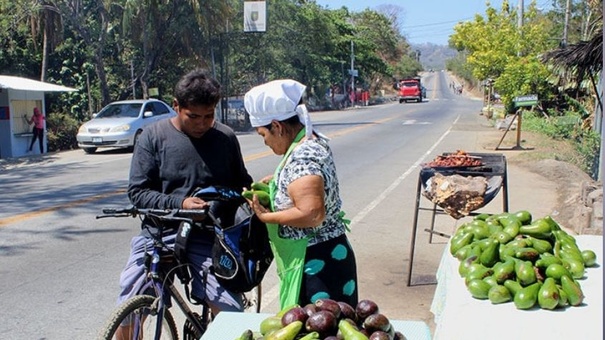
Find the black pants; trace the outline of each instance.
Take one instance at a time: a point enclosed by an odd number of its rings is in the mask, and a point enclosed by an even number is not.
[[[32,141],[29,148],[29,151],[32,151],[33,146],[37,138],[39,142],[40,153],[43,153],[43,141],[44,129],[40,129],[35,127],[33,129],[33,136]]]

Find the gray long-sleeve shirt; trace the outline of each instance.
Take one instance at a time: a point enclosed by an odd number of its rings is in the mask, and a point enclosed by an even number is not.
[[[133,154],[130,171],[128,191],[128,196],[132,204],[140,208],[154,208],[159,209],[182,208],[182,202],[186,197],[191,195],[196,188],[212,186],[225,186],[241,192],[243,187],[250,187],[252,180],[245,167],[239,143],[232,129],[218,122],[200,138],[193,138],[178,130],[173,126],[169,119],[165,119],[145,129],[138,140]]]

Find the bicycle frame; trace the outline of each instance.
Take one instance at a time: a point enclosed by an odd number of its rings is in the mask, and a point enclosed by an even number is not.
[[[175,275],[181,277],[176,270],[190,264],[177,262],[177,255],[164,238],[165,225],[167,221],[177,221],[190,223],[200,228],[200,224],[194,222],[209,216],[216,223],[214,217],[204,210],[193,210],[173,209],[169,210],[151,209],[138,209],[134,207],[129,207],[125,209],[103,209],[104,214],[96,218],[113,217],[138,217],[145,216],[150,219],[156,230],[150,232],[153,243],[146,247],[144,258],[144,280],[134,296],[123,302],[124,308],[118,308],[108,323],[105,329],[110,331],[103,334],[103,339],[109,339],[117,334],[116,327],[121,327],[122,323],[127,321],[129,332],[133,329],[132,339],[140,339],[142,335],[141,327],[149,315],[156,317],[155,324],[148,324],[152,329],[145,331],[154,334],[155,340],[160,338],[168,320],[168,330],[176,336],[178,332],[177,326],[169,310],[173,305],[172,298],[186,318],[182,330],[182,339],[186,340],[200,337],[206,330],[212,318],[210,307],[205,300],[198,301],[201,307],[201,314],[196,313],[189,302],[188,283],[183,281],[187,294],[187,298],[179,291],[175,282]],[[256,300],[246,300],[244,295],[244,306],[250,301],[256,301],[256,312],[259,312],[260,300],[260,284],[256,291]],[[131,310],[129,306],[134,306],[140,303],[140,298],[144,298],[146,302]],[[206,282],[208,272],[204,270],[201,281]]]

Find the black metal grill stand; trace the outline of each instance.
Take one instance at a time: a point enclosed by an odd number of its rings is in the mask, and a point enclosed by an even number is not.
[[[419,211],[432,211],[430,228],[425,228],[424,231],[429,233],[429,243],[433,243],[433,234],[448,238],[450,235],[434,230],[435,219],[437,214],[448,214],[434,203],[432,208],[422,207],[420,203],[422,190],[425,185],[427,180],[433,176],[437,172],[446,176],[452,175],[471,176],[482,176],[488,179],[488,188],[484,198],[484,202],[483,206],[487,205],[499,192],[502,188],[503,212],[508,212],[507,164],[505,156],[501,154],[481,153],[468,153],[469,156],[481,157],[483,165],[478,167],[444,168],[424,168],[419,172],[415,204],[414,219],[411,240],[411,244],[408,269],[407,286],[411,286],[412,273],[418,224]],[[479,212],[474,211],[470,213],[471,216],[478,215]]]

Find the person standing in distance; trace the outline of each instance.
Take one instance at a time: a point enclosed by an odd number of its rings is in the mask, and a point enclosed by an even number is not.
[[[177,116],[157,122],[145,129],[138,140],[133,153],[129,177],[128,196],[132,204],[139,208],[170,209],[201,209],[209,207],[209,203],[197,197],[191,196],[195,189],[213,186],[224,186],[240,192],[253,181],[244,164],[239,143],[233,130],[227,126],[215,120],[215,108],[221,97],[220,84],[201,70],[194,70],[181,78],[175,86],[173,104]],[[213,273],[209,270],[212,263],[211,252],[214,236],[212,231],[193,228],[188,243],[188,258],[192,275],[192,297],[207,302],[215,315],[219,311],[243,311],[242,297],[221,287]],[[132,239],[130,256],[120,278],[121,292],[118,299],[118,304],[136,294],[145,277],[143,260],[145,249],[152,249],[152,238],[148,235],[155,230],[150,220],[143,220],[143,232]],[[174,246],[178,223],[173,234],[163,237],[168,246]],[[127,333],[128,325],[124,325],[119,332]],[[203,281],[204,272],[208,272],[205,285]]]
[[[311,120],[302,99],[306,87],[297,81],[285,79],[266,83],[253,88],[246,93],[244,101],[252,125],[263,139],[265,144],[277,155],[284,155],[273,175],[265,177],[262,181],[269,184],[271,208],[263,207],[255,194],[250,203],[258,218],[267,225],[280,279],[280,304],[282,308],[296,304],[303,305],[327,298],[348,303],[354,308],[358,302],[358,292],[355,254],[346,235],[347,227],[341,209],[342,204],[334,159],[326,137],[313,129]]]
[[[43,151],[44,122],[45,118],[41,113],[39,108],[35,107],[33,110],[33,115],[30,120],[25,115],[26,122],[30,125],[34,124],[33,131],[33,137],[31,143],[29,147],[29,152],[31,152],[37,139],[39,143],[40,152],[42,155]]]

